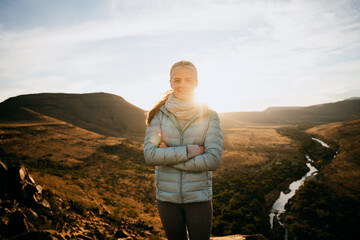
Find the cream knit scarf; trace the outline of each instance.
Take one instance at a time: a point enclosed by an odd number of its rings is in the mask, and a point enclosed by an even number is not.
[[[168,98],[165,104],[165,107],[176,116],[176,118],[184,120],[189,120],[193,118],[200,110],[201,105],[193,100],[181,100],[175,97],[174,93],[172,93]]]

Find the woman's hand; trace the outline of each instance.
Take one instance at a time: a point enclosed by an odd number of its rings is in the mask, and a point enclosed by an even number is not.
[[[196,145],[187,145],[188,157],[188,159],[192,158],[198,155],[204,154],[205,152],[204,146]]]
[[[162,141],[161,141],[158,147],[161,148],[166,148],[169,147],[165,144],[167,143],[165,143]]]
[[[205,149],[204,146],[199,146],[200,148],[200,155],[205,153]]]

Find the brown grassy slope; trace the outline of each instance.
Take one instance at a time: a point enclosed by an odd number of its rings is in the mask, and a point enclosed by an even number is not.
[[[111,94],[105,93],[72,94],[56,93],[42,93],[36,94],[22,95],[10,98],[0,104],[0,122],[25,121],[33,120],[36,116],[31,115],[27,112],[23,112],[22,108],[29,109],[38,113],[70,123],[85,129],[105,135],[119,137],[135,137],[138,135],[142,136],[145,129],[145,111],[129,103],[119,96]]]
[[[124,138],[108,137],[95,133],[49,117],[38,115],[41,121],[24,122],[7,124],[0,124],[0,147],[8,154],[15,154],[14,160],[21,160],[31,171],[37,181],[46,189],[50,189],[63,198],[75,200],[81,202],[87,206],[101,206],[111,210],[114,215],[144,220],[159,230],[161,226],[155,204],[155,194],[153,168],[143,165],[142,142],[131,142]],[[224,144],[223,159],[219,170],[215,171],[215,175],[223,174],[225,169],[241,169],[254,166],[254,171],[268,165],[272,162],[283,159],[287,159],[292,156],[296,145],[286,138],[278,134],[275,130],[276,126],[236,123],[223,128]]]
[[[227,127],[222,126],[223,136],[223,155],[221,164],[221,168],[230,168],[228,169],[244,166],[242,167],[265,164],[267,161],[276,160],[283,158],[287,158],[287,155],[296,151],[296,143],[285,137],[279,134],[274,130],[280,125],[250,124],[242,123],[237,125],[237,127]]]
[[[0,124],[0,147],[3,151],[3,161],[10,162],[21,160],[30,170],[37,182],[46,189],[49,189],[62,198],[76,201],[89,208],[109,209],[115,218],[125,217],[136,220],[143,220],[148,224],[154,226],[156,230],[160,229],[160,221],[155,206],[155,193],[153,177],[153,168],[143,165],[142,145],[122,138],[108,137],[85,130],[66,123],[45,124],[33,122],[29,124]]]
[[[345,194],[355,199],[359,199],[360,193],[360,170],[360,119],[357,120],[335,123],[317,126],[308,130],[309,133],[320,135],[326,140],[336,142],[339,146],[339,152],[336,158],[328,165],[322,171],[327,180],[325,183],[332,189],[339,192],[339,194]]]

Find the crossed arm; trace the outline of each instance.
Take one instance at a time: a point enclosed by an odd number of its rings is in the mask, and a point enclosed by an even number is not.
[[[147,128],[144,147],[144,154],[146,163],[150,165],[169,165],[179,170],[192,171],[194,172],[199,171],[213,171],[219,167],[222,153],[222,135],[218,116],[215,112],[211,117],[207,131],[204,146],[194,145],[168,147],[166,143],[161,141],[159,119],[154,118],[151,125]]]

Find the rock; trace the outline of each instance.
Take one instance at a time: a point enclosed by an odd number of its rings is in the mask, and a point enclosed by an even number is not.
[[[78,234],[80,235],[75,235],[76,240],[77,239],[92,240],[92,238],[84,235],[82,234]]]
[[[15,164],[8,166],[1,162],[0,163],[0,195],[1,199],[15,199],[25,206],[32,206],[39,205],[48,209],[50,209],[50,205],[47,201],[43,199],[42,194],[43,190],[41,186],[37,184],[30,174],[28,172],[24,165],[20,164]]]
[[[34,179],[33,178],[29,173],[27,176],[27,179],[30,183],[35,184],[36,184]]]
[[[8,227],[8,232],[9,236],[12,236],[16,234],[27,232],[29,232],[29,228],[27,222],[27,218],[25,214],[19,209],[14,212],[10,214],[9,218]]]
[[[114,234],[114,238],[124,238],[128,237],[128,235],[125,231],[121,230],[119,230]]]
[[[8,167],[4,163],[0,161],[0,175],[5,175],[7,173],[8,169]]]
[[[42,202],[41,200],[40,205],[48,209],[51,209],[51,207],[48,201],[44,199],[42,199]]]
[[[22,165],[21,164],[19,171],[18,169],[19,175],[19,177],[21,181],[24,181],[27,174],[27,172],[24,166]]]
[[[27,201],[32,200],[33,200],[32,196],[36,193],[37,193],[37,190],[35,185],[34,184],[30,184],[26,182],[22,185],[22,198]]]
[[[5,198],[7,194],[7,182],[6,180],[8,172],[8,168],[5,164],[0,161],[0,198]]]
[[[292,191],[288,188],[283,191],[285,193],[283,194],[287,194],[291,192]]]

